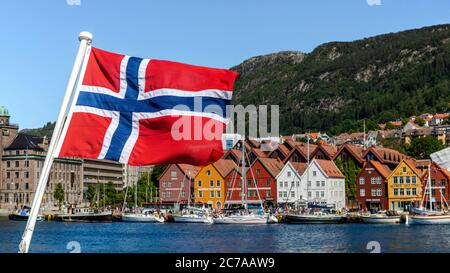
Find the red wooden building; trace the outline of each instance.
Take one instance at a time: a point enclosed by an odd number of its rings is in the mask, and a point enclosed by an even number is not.
[[[391,172],[388,166],[380,163],[380,162],[372,160],[368,160],[364,165],[361,170],[356,179],[356,196],[360,209],[371,211],[372,210],[389,210],[389,205],[387,183],[387,179]]]
[[[186,164],[170,164],[159,177],[159,194],[161,202],[168,203],[187,203],[190,196],[192,202],[193,202],[194,190],[193,185],[196,175],[200,168],[200,167],[190,165]]]
[[[433,203],[439,207],[446,206],[444,201],[444,199],[447,203],[450,197],[449,192],[450,173],[446,169],[442,168],[438,165],[436,163],[432,162],[430,166],[431,184],[432,189],[431,190],[432,196],[434,199]],[[428,182],[428,166],[431,162],[427,160],[418,160],[416,166],[420,170],[423,172],[422,180],[423,190],[422,192],[425,193],[425,188]],[[424,204],[422,205],[429,207],[429,201],[428,195],[424,198]]]

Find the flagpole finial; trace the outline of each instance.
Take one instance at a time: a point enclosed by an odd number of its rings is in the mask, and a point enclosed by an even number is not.
[[[80,32],[79,36],[79,40],[81,41],[83,40],[87,40],[88,43],[92,42],[93,38],[93,34],[89,32],[85,31],[81,31],[83,32]]]

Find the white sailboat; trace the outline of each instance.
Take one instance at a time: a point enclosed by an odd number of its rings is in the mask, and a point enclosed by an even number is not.
[[[137,195],[138,187],[138,181],[136,180],[134,199],[135,199],[135,212],[127,213],[123,214],[121,218],[122,223],[123,222],[127,222],[146,223],[163,223],[164,219],[161,215],[153,213],[153,211],[149,210],[147,210],[139,211],[138,206],[138,199]],[[125,198],[126,200],[126,195]]]
[[[243,139],[241,143],[242,143],[242,172],[241,176],[242,184],[241,189],[242,203],[244,207],[244,210],[242,210],[238,213],[230,214],[229,215],[223,214],[216,215],[212,220],[214,224],[266,224],[274,221],[268,214],[264,212],[264,208],[260,197],[258,187],[255,179],[253,176],[253,180],[257,189],[257,192],[261,207],[262,213],[258,213],[252,212],[248,209],[245,190],[246,180],[246,166],[245,143],[244,145],[245,139]]]
[[[433,202],[432,189],[437,189],[440,191],[441,201],[445,202],[447,209],[448,207],[447,202],[443,196],[442,189],[444,187],[438,186],[431,186],[431,179],[430,164],[428,170],[427,184],[425,190],[421,203],[420,214],[411,215],[406,215],[406,225],[421,225],[444,224],[450,224],[450,215],[448,211],[440,210],[433,210]],[[425,197],[428,193],[429,209],[423,209],[423,205]]]

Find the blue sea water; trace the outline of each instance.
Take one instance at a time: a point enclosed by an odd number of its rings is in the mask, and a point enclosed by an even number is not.
[[[172,223],[154,224],[130,223],[77,223],[41,222],[37,224],[30,250],[30,252],[48,252],[67,253],[71,251],[71,244],[79,245],[82,253],[95,253],[128,252],[132,253],[179,252],[226,252],[241,253],[262,252],[266,253],[281,252],[370,252],[372,248],[368,247],[368,243],[375,241],[380,247],[381,252],[399,253],[406,252],[450,252],[450,226],[443,225],[425,226],[350,224],[326,225],[294,225],[282,224],[260,225],[221,225]],[[19,242],[26,222],[10,221],[6,218],[0,218],[0,252],[17,252]]]

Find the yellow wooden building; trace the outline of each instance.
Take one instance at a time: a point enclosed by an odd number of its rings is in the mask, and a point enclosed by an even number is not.
[[[413,160],[409,159],[403,159],[399,164],[390,174],[387,179],[388,183],[388,191],[389,209],[399,211],[403,210],[408,206],[417,206],[420,202],[422,195],[422,180],[421,182],[422,172],[418,169],[417,169]]]
[[[224,179],[229,172],[236,166],[234,161],[230,159],[221,159],[216,162],[203,167],[200,170],[197,174],[195,178],[194,190],[195,194],[195,203],[202,203],[212,208],[217,209],[221,209],[225,201],[225,184]]]

